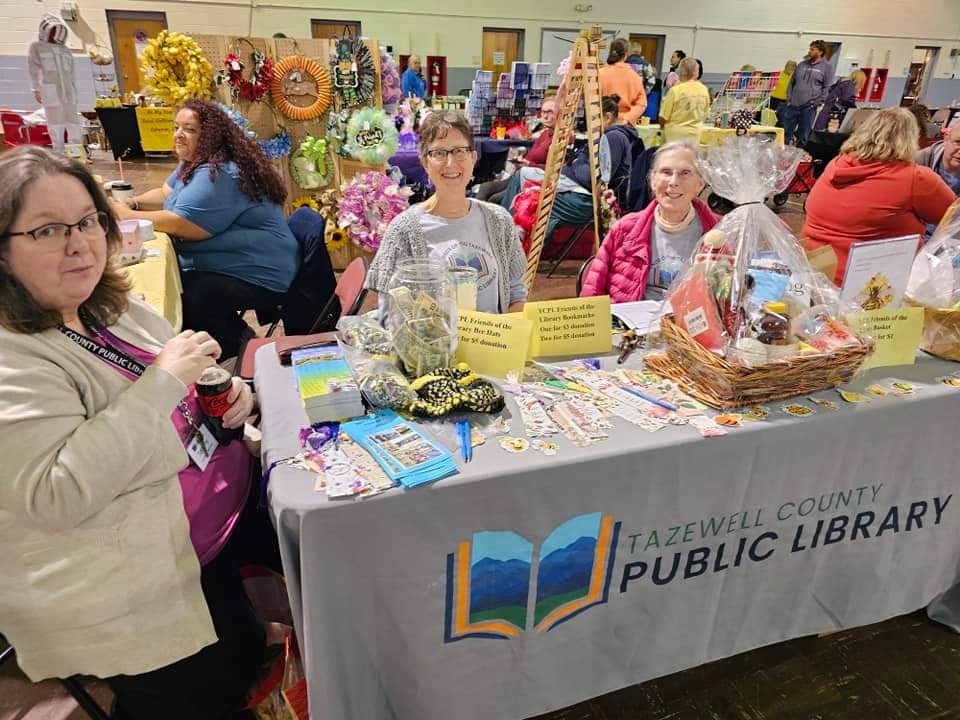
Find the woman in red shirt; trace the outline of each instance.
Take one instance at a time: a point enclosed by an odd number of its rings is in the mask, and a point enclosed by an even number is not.
[[[927,223],[936,224],[956,197],[943,180],[931,169],[914,164],[913,159],[918,148],[919,128],[913,115],[904,108],[887,108],[877,112],[856,130],[841,148],[841,154],[830,163],[811,191],[806,206],[806,222],[801,232],[802,242],[808,251],[829,244],[837,255],[837,268],[834,280],[838,285],[843,281],[849,249],[854,243],[913,235],[918,235],[918,248]]]

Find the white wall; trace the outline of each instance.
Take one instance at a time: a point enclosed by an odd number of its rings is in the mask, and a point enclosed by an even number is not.
[[[170,29],[188,32],[267,36],[280,32],[299,37],[310,36],[310,18],[361,20],[363,33],[393,46],[397,53],[440,54],[448,56],[448,68],[479,66],[483,26],[525,29],[525,59],[539,61],[541,29],[547,27],[571,28],[596,23],[619,31],[666,35],[667,53],[676,47],[702,59],[708,74],[727,73],[747,62],[763,69],[779,69],[787,58],[800,59],[813,38],[842,42],[841,57],[858,59],[861,65],[881,66],[889,50],[891,77],[904,76],[916,44],[942,47],[933,79],[960,76],[960,67],[949,51],[960,46],[960,0],[686,0],[682,2],[638,2],[634,0],[590,0],[594,10],[587,14],[573,11],[574,0],[484,0],[355,0],[334,3],[328,0],[78,0],[81,21],[71,24],[70,46],[81,47],[81,40],[110,43],[104,9],[165,11]],[[0,56],[23,56],[35,36],[38,17],[45,11],[59,13],[59,0],[0,0]]]

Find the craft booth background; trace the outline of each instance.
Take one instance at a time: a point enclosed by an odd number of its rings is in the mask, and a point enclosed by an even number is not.
[[[325,190],[334,189],[339,197],[341,184],[348,182],[358,173],[369,171],[384,172],[385,166],[369,166],[353,159],[339,156],[333,149],[327,134],[327,124],[329,113],[340,109],[340,100],[335,88],[330,106],[324,114],[312,120],[297,121],[283,115],[268,105],[266,98],[256,102],[241,100],[234,102],[229,85],[225,83],[215,88],[214,99],[238,110],[249,122],[247,127],[255,132],[260,140],[270,139],[284,127],[292,137],[292,154],[307,136],[327,139],[329,161],[333,168],[332,180],[327,187],[312,190],[299,187],[294,182],[289,164],[290,155],[275,162],[288,189],[288,198],[284,208],[287,213],[293,212],[292,202],[304,195],[316,197]],[[288,56],[300,55],[312,59],[330,72],[329,58],[337,39],[250,38],[238,36],[192,35],[205,54],[215,73],[223,69],[227,53],[237,53],[244,65],[243,77],[249,80],[252,76],[252,45],[276,62]],[[364,38],[364,43],[371,52],[374,62],[375,85],[372,102],[365,106],[381,108],[381,71],[379,45],[376,39]],[[344,269],[355,257],[364,256],[371,260],[373,253],[349,243],[342,248],[330,253],[335,269]],[[311,97],[293,98],[293,104],[306,106],[313,102]]]

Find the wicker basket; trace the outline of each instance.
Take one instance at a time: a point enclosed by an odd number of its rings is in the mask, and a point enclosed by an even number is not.
[[[708,405],[718,409],[728,409],[788,398],[834,387],[845,384],[851,380],[859,367],[873,349],[873,341],[867,341],[855,348],[844,348],[834,353],[804,355],[753,367],[730,362],[710,352],[696,341],[684,330],[674,323],[671,315],[661,319],[661,329],[666,342],[666,354],[650,354],[645,359],[646,366],[654,372],[678,382],[682,390]]]
[[[924,313],[923,331],[920,348],[933,355],[940,358],[960,362],[960,311],[948,308],[938,308],[923,306],[906,296],[903,301],[907,306],[923,307]]]

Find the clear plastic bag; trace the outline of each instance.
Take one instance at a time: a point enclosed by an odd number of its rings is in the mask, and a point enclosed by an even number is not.
[[[928,307],[960,310],[960,200],[957,200],[946,212],[929,242],[923,247],[914,260],[906,292],[907,297],[916,304]]]
[[[813,331],[798,335],[796,331],[812,329],[810,308],[818,307],[817,315],[843,325],[837,290],[822,274],[812,269],[801,246],[783,222],[763,203],[765,198],[784,191],[793,179],[802,154],[796,147],[781,147],[759,136],[742,136],[708,150],[698,167],[714,191],[738,205],[713,229],[704,234],[686,270],[673,282],[667,297],[675,323],[711,352],[746,365],[764,364],[814,350],[807,340],[817,334]]]
[[[397,366],[390,335],[377,321],[374,313],[358,317],[342,317],[338,323],[338,340],[357,383],[364,397],[373,407],[406,410],[417,399],[417,395],[404,375]]]
[[[920,347],[933,355],[960,362],[960,199],[947,210],[931,239],[921,250],[914,260],[905,295],[906,304],[924,306],[924,326]]]

